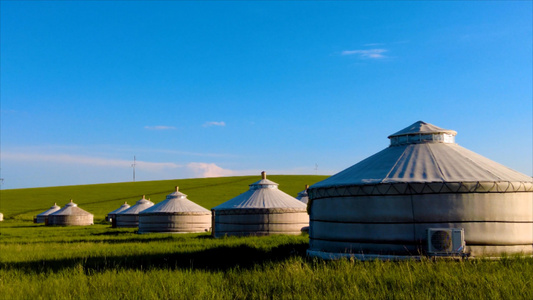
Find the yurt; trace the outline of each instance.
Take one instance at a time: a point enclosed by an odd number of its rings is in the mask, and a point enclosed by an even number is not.
[[[310,242],[309,255],[325,258],[353,257],[363,259],[381,257],[405,258],[420,255],[498,256],[504,253],[518,253],[531,254],[533,250],[533,185],[531,177],[510,169],[462,147],[455,143],[456,131],[443,129],[420,121],[389,136],[390,146],[341,172],[309,187],[310,215]]]
[[[211,212],[203,207],[187,199],[187,195],[183,193],[179,192],[177,185],[174,193],[167,195],[165,200],[139,213],[139,233],[161,232],[172,233],[181,233],[204,232],[210,231],[211,225]]]
[[[0,213],[0,221],[3,221],[3,215],[4,214]]]
[[[80,226],[93,225],[93,215],[86,211],[78,207],[76,203],[75,204],[72,199],[64,207],[60,209],[55,212],[48,215],[48,220],[47,225],[52,225],[75,226]]]
[[[308,203],[308,191],[309,185],[305,185],[305,189],[303,191],[299,192],[296,198],[297,199],[302,202],[306,204]]]
[[[155,205],[150,200],[145,198],[144,194],[141,199],[136,202],[136,204],[127,209],[120,212],[116,214],[116,227],[138,227],[139,221],[139,213],[144,210]]]
[[[300,234],[302,228],[309,225],[309,217],[306,211],[306,205],[295,198],[285,193],[278,189],[278,184],[265,178],[267,173],[262,172],[262,179],[250,185],[250,189],[246,192],[230,200],[212,208],[213,218],[213,229],[212,236],[217,237],[234,235],[238,236],[257,235],[286,234]]]
[[[61,209],[62,208],[55,203],[54,204],[53,206],[52,206],[47,210],[37,215],[34,219],[34,223],[46,223],[46,221],[49,215]]]
[[[121,212],[131,207],[130,206],[130,205],[125,202],[120,207],[110,212],[106,215],[105,220],[108,222],[112,222],[112,227],[116,227],[116,214]]]

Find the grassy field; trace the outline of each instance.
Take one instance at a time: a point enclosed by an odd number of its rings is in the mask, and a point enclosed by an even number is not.
[[[102,222],[107,213],[116,209],[126,201],[132,205],[144,195],[155,203],[163,201],[167,195],[173,192],[175,186],[180,186],[180,191],[188,195],[188,199],[208,209],[226,201],[248,190],[248,185],[262,178],[259,176],[242,176],[238,177],[229,177],[173,180],[119,183],[56,187],[4,190],[0,191],[0,210],[4,215],[4,219],[33,220],[33,216],[48,209],[55,203],[62,207],[72,199],[81,208],[93,214],[95,223]],[[295,197],[304,189],[305,184],[312,184],[327,178],[327,176],[303,175],[268,175],[269,179],[279,184],[279,189]]]
[[[8,212],[6,221],[0,223],[0,299],[296,299],[533,299],[533,258],[508,257],[497,260],[435,261],[430,260],[393,262],[383,261],[362,262],[353,260],[327,261],[306,258],[309,238],[305,235],[213,239],[207,234],[135,234],[136,229],[113,229],[107,224],[79,227],[51,227],[31,223],[32,216],[48,207],[60,197],[65,203],[71,197],[83,208],[93,212],[96,218],[103,219],[105,213],[116,208],[126,199],[133,202],[143,194],[159,203],[177,185],[192,200],[208,208],[227,200],[245,191],[249,183],[256,181],[257,177],[220,178],[131,183],[2,191],[2,209]],[[312,176],[268,176],[280,184],[280,189],[294,195],[307,183],[311,184],[321,178]],[[38,210],[34,208],[37,204],[42,205]],[[7,198],[14,203],[5,203]]]

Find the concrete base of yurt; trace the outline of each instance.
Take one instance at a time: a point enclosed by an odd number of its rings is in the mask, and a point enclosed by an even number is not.
[[[152,215],[141,214],[139,221],[139,233],[153,233],[157,232],[166,233],[190,233],[209,232],[211,229],[211,213],[205,214],[192,214],[188,212],[186,213],[176,213],[165,215],[160,214]]]
[[[212,235],[215,237],[232,236],[261,236],[277,234],[299,235],[304,227],[309,226],[309,217],[306,211],[297,209],[292,210],[282,209],[237,209],[233,210],[221,210],[213,211],[214,217],[214,226]]]

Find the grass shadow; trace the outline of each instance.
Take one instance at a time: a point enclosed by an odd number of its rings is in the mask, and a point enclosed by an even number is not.
[[[169,269],[178,269],[214,271],[225,271],[233,268],[250,269],[269,262],[279,262],[295,256],[305,257],[308,243],[291,243],[265,250],[260,249],[246,245],[232,246],[220,246],[200,251],[181,253],[155,254],[146,254],[134,255],[70,258],[55,260],[47,260],[26,262],[0,263],[0,267],[7,270],[15,269],[31,273],[57,272],[65,269],[82,266],[87,274],[106,271],[112,269],[119,270],[123,269],[128,270]]]

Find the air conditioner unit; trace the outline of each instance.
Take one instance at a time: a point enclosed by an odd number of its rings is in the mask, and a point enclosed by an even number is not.
[[[428,254],[431,255],[458,255],[463,253],[465,244],[464,239],[464,228],[427,228]]]

